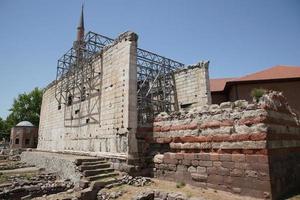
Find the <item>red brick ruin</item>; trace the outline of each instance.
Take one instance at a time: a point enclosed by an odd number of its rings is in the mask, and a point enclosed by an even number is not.
[[[213,188],[253,197],[277,199],[282,197],[300,185],[300,133],[299,116],[291,110],[282,94],[277,92],[270,92],[264,95],[258,103],[250,104],[245,101],[228,102],[217,105],[203,106],[187,111],[174,112],[169,115],[165,113],[161,113],[152,124],[138,128],[137,135],[139,139],[141,150],[145,156],[154,155],[154,160],[153,172],[155,177],[167,180],[189,183],[196,186]]]

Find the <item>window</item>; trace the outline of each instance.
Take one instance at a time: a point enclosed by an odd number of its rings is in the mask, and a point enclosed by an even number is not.
[[[86,89],[87,88],[83,87],[81,95],[81,101],[85,101],[86,99]]]
[[[31,140],[27,139],[25,141],[25,145],[29,145],[30,141]]]
[[[71,106],[72,104],[73,98],[71,94],[70,96],[68,96],[67,106]]]
[[[183,109],[188,108],[190,108],[192,104],[190,103],[188,104],[182,104],[179,106]]]
[[[19,139],[17,139],[19,138],[15,139],[15,144],[19,144]]]

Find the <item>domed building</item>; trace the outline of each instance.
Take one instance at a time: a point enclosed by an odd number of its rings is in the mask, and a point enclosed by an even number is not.
[[[38,133],[38,128],[28,121],[23,121],[19,123],[11,129],[10,142],[10,148],[35,148],[37,147]]]

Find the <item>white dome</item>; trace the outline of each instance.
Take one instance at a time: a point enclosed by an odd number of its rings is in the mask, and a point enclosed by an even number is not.
[[[21,121],[23,122],[19,122],[16,126],[23,126],[30,127],[34,127],[34,126],[31,122],[27,121]]]

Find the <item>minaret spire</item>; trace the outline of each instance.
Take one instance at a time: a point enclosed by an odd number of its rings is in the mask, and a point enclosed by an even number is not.
[[[81,14],[79,22],[77,29],[77,41],[83,41],[84,39],[84,10],[83,12],[84,8],[84,6],[82,3]]]

